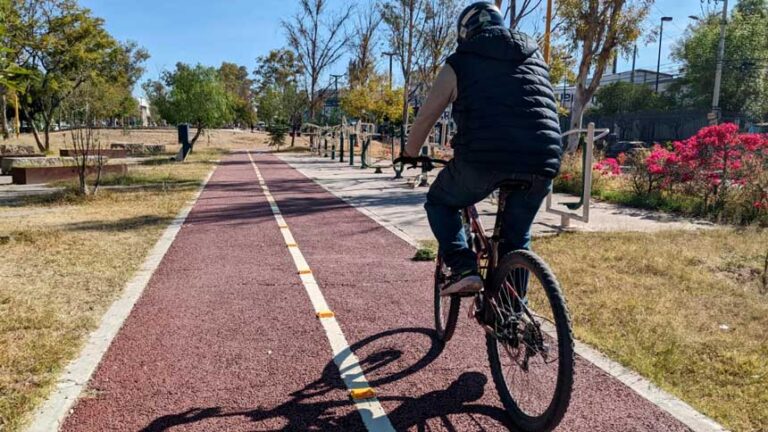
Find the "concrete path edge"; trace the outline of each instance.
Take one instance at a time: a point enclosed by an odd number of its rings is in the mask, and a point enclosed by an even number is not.
[[[216,169],[218,163],[204,179],[200,187],[167,227],[142,264],[126,285],[121,295],[104,314],[97,329],[92,332],[77,358],[71,361],[64,369],[58,378],[50,395],[33,413],[31,422],[26,428],[26,432],[49,432],[58,430],[72,408],[106,352],[148,284],[177,235],[194,205]]]
[[[683,401],[663,390],[645,378],[633,371],[612,360],[597,350],[582,342],[576,340],[575,349],[577,354],[603,371],[626,385],[642,397],[660,408],[687,426],[694,432],[727,432],[725,428],[714,420],[699,412]],[[310,177],[298,166],[292,164],[290,159],[285,158],[278,154],[278,158],[320,186],[325,190],[359,211],[415,248],[420,247],[419,242],[376,213],[346,197],[338,194],[326,185]]]

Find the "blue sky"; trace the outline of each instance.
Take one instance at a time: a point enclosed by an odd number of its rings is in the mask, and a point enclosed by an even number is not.
[[[157,77],[162,70],[172,68],[177,61],[217,66],[224,60],[244,65],[250,70],[254,69],[256,57],[266,54],[270,49],[280,48],[285,45],[284,34],[280,26],[280,20],[290,18],[296,11],[299,2],[292,0],[80,0],[82,5],[91,9],[95,15],[105,19],[108,31],[120,40],[134,40],[149,50],[151,57],[146,66],[147,71],[142,81]],[[672,45],[683,33],[690,20],[687,15],[699,15],[701,10],[699,0],[657,0],[648,22],[657,26],[662,15],[675,18],[671,23],[665,23],[661,67],[665,71],[674,70],[676,66],[669,56]],[[646,46],[642,41],[638,48],[637,68],[655,69],[658,46],[655,42]],[[527,29],[537,24],[541,29],[542,13],[531,15],[526,24]],[[619,59],[619,71],[631,69],[631,59]],[[330,0],[331,9],[335,9],[351,2],[339,0]],[[346,61],[340,61],[329,74],[345,70]],[[386,67],[382,59],[381,70]]]

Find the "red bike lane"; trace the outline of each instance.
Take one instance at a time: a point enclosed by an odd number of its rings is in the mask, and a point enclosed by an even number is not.
[[[414,251],[410,245],[272,155],[258,154],[255,160],[339,322],[368,379],[397,430],[503,430],[508,426],[490,376],[483,332],[467,318],[463,306],[456,334],[441,352],[432,339],[433,318],[432,291],[433,264],[411,261]],[[558,430],[568,431],[684,431],[688,428],[601,370],[582,359],[577,357],[575,387],[570,408]]]
[[[334,364],[329,343],[298,276],[294,264],[246,153],[229,155],[215,173],[153,277],[62,429],[66,431],[309,430],[365,430]],[[251,154],[364,372],[396,430],[432,430],[465,431],[506,429],[505,417],[489,374],[483,332],[462,314],[455,336],[442,351],[432,337],[432,264],[410,261],[414,251],[411,246],[269,153]],[[684,431],[684,426],[594,366],[578,358],[575,390],[569,411],[558,431]]]
[[[323,430],[358,430],[364,427],[335,369],[324,367],[332,353],[314,314],[246,153],[228,156],[216,170],[150,282],[106,354],[62,430],[67,431],[214,431],[307,430],[315,426]]]

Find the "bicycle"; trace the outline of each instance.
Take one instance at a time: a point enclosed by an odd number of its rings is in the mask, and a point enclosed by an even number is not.
[[[492,235],[487,236],[474,204],[461,210],[463,224],[469,245],[477,257],[479,271],[484,282],[483,291],[471,295],[473,302],[468,315],[479,323],[486,331],[486,346],[492,375],[497,391],[514,427],[518,430],[528,432],[550,431],[559,424],[568,408],[572,391],[574,360],[573,339],[569,312],[557,279],[544,260],[531,251],[519,250],[498,257],[502,220],[497,216]],[[450,271],[438,253],[434,278],[434,315],[437,338],[443,343],[449,342],[454,333],[459,315],[462,296],[441,296],[442,287],[450,277]],[[497,201],[498,215],[503,213],[508,194],[514,190],[526,190],[532,186],[528,182],[516,180],[500,183]],[[434,169],[436,164],[446,165],[447,161],[427,157],[401,158],[400,162],[413,168],[420,166],[427,171]],[[538,382],[537,371],[551,383]],[[505,367],[505,354],[509,361]]]

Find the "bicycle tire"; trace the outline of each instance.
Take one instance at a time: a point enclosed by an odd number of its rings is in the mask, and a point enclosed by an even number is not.
[[[441,296],[440,293],[445,280],[445,276],[443,270],[444,266],[441,257],[437,257],[434,279],[434,309],[435,329],[438,340],[444,343],[449,341],[453,336],[457,323],[460,310],[461,298],[453,296]],[[447,307],[448,310],[443,310]]]
[[[499,292],[508,274],[518,268],[528,269],[531,278],[536,277],[546,293],[554,321],[554,325],[557,336],[558,356],[558,368],[556,382],[550,403],[540,415],[532,416],[523,411],[518,405],[506,381],[499,351],[499,343],[498,338],[490,334],[485,335],[490,366],[494,383],[500,398],[515,428],[523,432],[535,432],[550,431],[558,425],[567,411],[570,401],[573,386],[574,364],[573,338],[570,317],[564,297],[554,274],[545,262],[531,251],[519,250],[505,255],[494,273],[493,280],[494,293]]]

